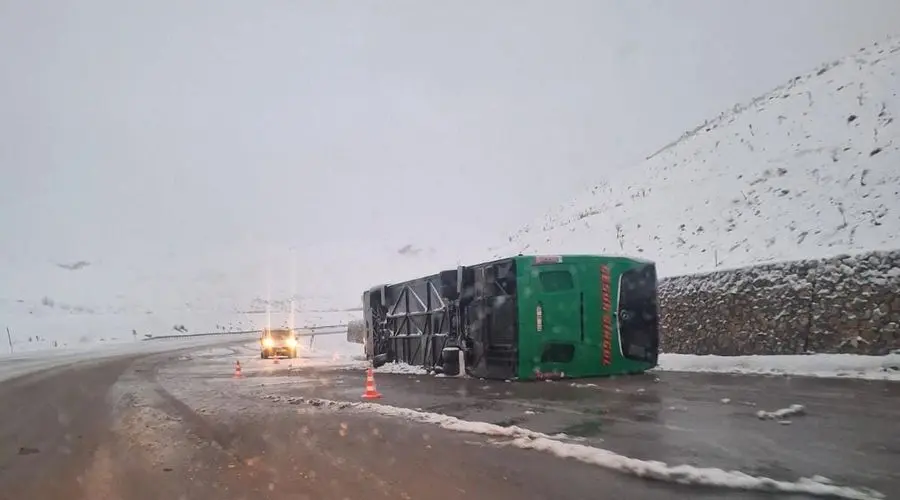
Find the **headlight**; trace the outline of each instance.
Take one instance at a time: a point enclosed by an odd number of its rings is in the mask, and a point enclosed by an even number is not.
[[[263,345],[266,347],[271,347],[275,344],[274,343],[272,339],[267,337],[263,339]]]
[[[295,338],[288,338],[286,344],[290,347],[296,347],[298,343],[297,339]]]

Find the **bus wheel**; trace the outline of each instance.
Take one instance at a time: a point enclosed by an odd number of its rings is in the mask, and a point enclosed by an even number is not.
[[[460,374],[459,355],[459,349],[454,347],[450,347],[442,349],[442,356],[443,364],[442,362],[443,373],[447,376],[456,376]]]
[[[388,359],[387,353],[385,353],[374,356],[372,362],[373,368],[377,368],[387,363]]]

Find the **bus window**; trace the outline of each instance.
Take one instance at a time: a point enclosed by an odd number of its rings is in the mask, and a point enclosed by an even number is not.
[[[541,357],[541,363],[570,363],[574,358],[575,346],[571,344],[555,343],[548,343],[543,346],[543,351]]]
[[[549,293],[574,289],[574,281],[571,273],[566,270],[548,270],[540,273],[540,280],[543,291]]]

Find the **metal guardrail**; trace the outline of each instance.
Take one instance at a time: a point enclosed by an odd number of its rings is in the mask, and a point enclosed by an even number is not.
[[[260,334],[262,329],[256,330],[233,331],[225,332],[210,332],[187,334],[175,334],[146,337],[141,340],[144,341],[191,338],[196,337],[233,335],[252,334]],[[291,329],[300,332],[295,335],[301,337],[313,337],[323,335],[330,335],[345,334],[347,325],[321,325],[323,326],[301,327]],[[339,329],[335,331],[318,331],[321,330],[334,330]]]

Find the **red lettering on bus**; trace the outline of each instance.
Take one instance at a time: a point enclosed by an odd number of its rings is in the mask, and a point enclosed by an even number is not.
[[[602,310],[602,365],[607,366],[612,363],[612,315],[611,286],[610,271],[608,266],[604,265],[601,268],[601,288]]]

